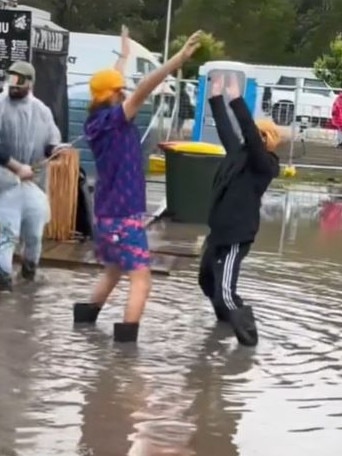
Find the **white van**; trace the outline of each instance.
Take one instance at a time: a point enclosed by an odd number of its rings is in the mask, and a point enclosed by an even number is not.
[[[289,125],[294,121],[296,97],[297,103],[296,120],[302,124],[314,127],[315,126],[326,127],[331,117],[332,109],[336,96],[332,89],[323,81],[318,79],[315,75],[313,68],[276,66],[259,65],[255,65],[255,71],[257,82],[260,86],[260,92],[262,92],[262,109],[264,113],[270,115],[277,124],[282,125]]]
[[[84,88],[87,85],[92,74],[102,69],[114,66],[119,56],[121,49],[121,37],[108,35],[81,33],[76,33],[70,32],[70,39],[68,61],[68,79],[69,93],[81,93],[79,85]],[[129,89],[133,89],[138,81],[144,76],[160,66],[160,63],[156,57],[142,45],[131,39],[131,52],[128,59],[126,69],[127,85]],[[163,88],[166,94],[170,95],[174,95],[174,90],[166,83],[157,88],[154,94],[159,94]]]
[[[68,78],[69,98],[88,98],[88,83],[91,76],[96,71],[113,66],[117,60],[121,50],[121,37],[117,35],[106,35],[98,34],[78,33],[70,32],[70,39],[68,61]],[[161,53],[153,53],[137,42],[131,39],[130,42],[131,52],[127,62],[126,71],[127,85],[129,89],[133,89],[139,80],[144,76],[161,66]],[[163,91],[167,96],[168,112],[172,111],[176,88],[176,79],[170,75],[165,83],[161,84],[152,94],[157,95]],[[193,105],[195,105],[196,99],[195,91],[196,87],[193,83],[187,83],[186,87]]]

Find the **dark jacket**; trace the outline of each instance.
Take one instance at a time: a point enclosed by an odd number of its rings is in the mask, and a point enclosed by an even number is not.
[[[246,242],[253,242],[259,229],[261,198],[273,179],[279,175],[279,161],[276,155],[267,151],[247,106],[242,97],[232,101],[230,105],[239,123],[244,139],[244,144],[241,144],[233,129],[227,113],[223,96],[217,96],[209,100],[219,137],[227,153],[219,167],[214,179],[211,204],[208,223],[211,231],[207,241],[213,245],[222,246]]]

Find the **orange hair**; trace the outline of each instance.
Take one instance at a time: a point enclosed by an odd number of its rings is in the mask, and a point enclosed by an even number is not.
[[[278,148],[282,141],[281,135],[279,130],[277,126],[273,121],[269,120],[256,120],[256,125],[262,136],[264,137],[267,150],[271,152],[275,152],[277,148]]]

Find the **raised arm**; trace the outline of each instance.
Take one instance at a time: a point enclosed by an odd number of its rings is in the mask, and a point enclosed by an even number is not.
[[[142,105],[148,97],[158,85],[160,85],[167,76],[180,68],[185,62],[191,58],[194,53],[200,46],[200,39],[203,32],[199,31],[190,37],[180,52],[175,55],[163,65],[152,72],[140,81],[132,95],[131,95],[123,102],[123,107],[127,120],[134,118]]]
[[[127,61],[128,58],[130,53],[130,44],[129,29],[124,25],[123,24],[121,31],[121,53],[117,61],[114,66],[114,69],[118,71],[122,74],[124,74]]]
[[[236,75],[232,75],[226,90],[230,99],[230,105],[238,121],[244,138],[252,165],[255,171],[276,177],[279,172],[279,166],[275,163],[276,161],[275,156],[268,152],[257,127],[243,98],[241,97],[239,85]]]
[[[227,153],[236,153],[241,147],[240,141],[234,130],[234,129],[228,115],[222,93],[224,89],[224,76],[222,75],[213,78],[212,87],[212,96],[209,100],[209,102],[219,138],[223,146]]]

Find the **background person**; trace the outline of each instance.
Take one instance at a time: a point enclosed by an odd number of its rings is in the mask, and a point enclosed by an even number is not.
[[[180,83],[179,106],[177,124],[177,135],[179,139],[183,140],[185,136],[184,133],[184,126],[186,121],[194,118],[194,108],[191,103],[190,97],[186,89],[186,83],[182,81]]]
[[[35,80],[35,70],[30,63],[18,61],[11,66],[8,72],[7,88],[0,96],[0,153],[8,153],[12,159],[23,165],[30,166],[39,162],[52,154],[54,149],[61,141],[61,135],[55,123],[50,109],[42,102],[34,96],[32,92]],[[41,253],[44,228],[50,217],[50,211],[48,199],[45,193],[46,185],[46,172],[44,168],[40,173],[37,173],[35,182],[26,180],[16,185],[0,186],[0,219],[3,225],[7,227],[6,236],[10,233],[12,242],[5,242],[0,232],[0,244],[4,245],[0,252],[0,282],[3,288],[12,289],[12,271],[13,255],[16,243],[21,239],[23,248],[22,275],[25,279],[34,280]]]
[[[26,180],[31,179],[35,176],[34,175],[32,168],[28,165],[24,165],[11,158],[9,154],[4,151],[0,151],[0,166],[4,167],[11,171],[18,176],[21,180]]]
[[[337,97],[333,105],[332,112],[332,124],[337,130],[337,146],[338,148],[342,148],[342,93],[340,93]]]

